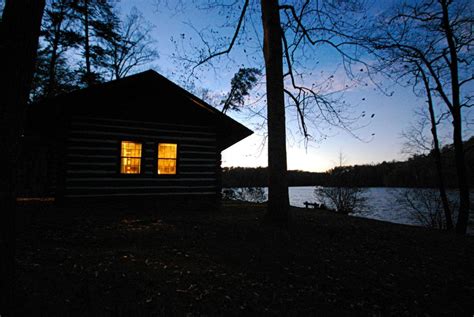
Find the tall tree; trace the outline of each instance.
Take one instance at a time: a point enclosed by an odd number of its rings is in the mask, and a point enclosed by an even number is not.
[[[23,117],[32,81],[41,23],[45,2],[44,0],[6,0],[0,28],[0,60],[2,72],[0,76],[1,80],[2,94],[0,101],[0,146],[3,150],[0,160],[0,165],[5,169],[3,175],[0,179],[0,224],[1,228],[0,237],[0,271],[1,275],[0,288],[0,315],[8,315],[14,300],[13,294],[14,282],[15,230],[16,197],[15,193],[16,175],[16,164],[19,151],[19,142],[23,127]]]
[[[71,19],[72,12],[71,8],[72,0],[57,0],[52,2],[50,7],[45,12],[45,21],[47,24],[44,30],[44,39],[49,44],[46,52],[49,56],[48,67],[48,76],[45,96],[48,97],[57,94],[60,89],[58,70],[64,63],[63,53],[69,48],[75,46],[79,40],[78,34],[71,29],[72,20]],[[62,69],[64,74],[64,66]]]
[[[312,137],[307,127],[308,120],[315,126],[322,121],[349,131],[356,118],[344,117],[344,110],[348,105],[323,94],[321,86],[330,87],[334,76],[327,77],[324,83],[314,83],[314,78],[309,85],[305,84],[304,76],[295,69],[302,64],[301,58],[312,65],[314,55],[302,53],[307,48],[326,45],[339,52],[348,73],[352,78],[351,66],[353,62],[357,62],[360,68],[368,69],[358,58],[355,50],[351,54],[344,49],[350,49],[353,43],[340,36],[340,29],[357,27],[357,24],[350,24],[350,15],[346,16],[345,25],[336,29],[334,21],[339,21],[341,16],[349,11],[355,12],[361,8],[357,0],[343,2],[330,0],[328,4],[317,1],[292,2],[288,4],[280,5],[279,1],[260,1],[258,9],[247,10],[251,5],[248,0],[242,2],[209,1],[207,8],[219,7],[228,15],[233,6],[239,6],[239,15],[232,36],[219,39],[208,39],[199,31],[199,36],[205,45],[205,49],[197,50],[193,46],[194,59],[187,56],[181,57],[182,61],[193,63],[191,77],[196,68],[215,59],[229,54],[236,45],[246,45],[244,40],[239,40],[239,34],[243,33],[246,16],[254,12],[260,12],[263,31],[263,52],[265,67],[267,111],[268,155],[269,177],[269,193],[267,219],[271,222],[287,224],[289,219],[289,207],[287,177],[285,110],[290,106],[295,110],[301,130],[305,138]],[[285,101],[285,94],[289,97]],[[312,67],[302,67],[307,69]]]
[[[283,74],[283,65],[282,30],[280,20],[280,10],[278,2],[273,0],[261,0],[262,17],[262,21],[264,36],[264,54],[266,73],[267,109],[268,131],[268,169],[269,173],[268,200],[268,206],[267,217],[270,221],[280,223],[287,223],[289,215],[289,202],[287,174],[286,135],[285,106]]]
[[[426,98],[426,105],[427,111],[420,112],[421,119],[413,126],[409,130],[402,133],[406,140],[405,145],[405,152],[410,153],[415,153],[420,152],[431,153],[435,164],[437,180],[437,185],[441,202],[444,211],[445,227],[449,232],[454,228],[453,224],[451,207],[446,190],[446,183],[441,152],[440,141],[438,135],[438,127],[444,116],[437,117],[435,110],[432,89],[428,77],[424,69],[416,60],[412,61],[408,59],[407,62],[411,63],[411,72],[414,79],[414,87],[415,94],[420,95]],[[425,128],[429,121],[431,136],[431,140],[427,139],[425,135]],[[418,85],[422,86],[419,94],[416,90]],[[406,68],[410,68],[407,64],[405,64]],[[408,73],[403,72],[404,76]]]
[[[72,6],[73,0],[55,0],[47,4],[45,10],[45,15],[43,19],[41,35],[41,41],[43,44],[38,51],[38,55],[33,87],[32,98],[35,100],[56,95],[60,93],[72,90],[76,87],[76,77],[71,65],[69,65],[66,53],[71,49],[76,47],[80,41],[80,35],[74,30],[75,18],[73,14]]]
[[[106,37],[105,45],[106,49],[105,66],[112,75],[112,78],[116,79],[124,77],[133,69],[141,66],[158,58],[158,52],[153,46],[154,42],[150,34],[153,30],[153,26],[145,20],[143,16],[136,8],[132,8],[131,12],[126,16],[125,20],[119,23],[116,28],[116,36]]]
[[[73,2],[73,8],[77,18],[80,23],[78,27],[82,30],[81,35],[81,46],[82,50],[81,53],[84,63],[84,68],[80,70],[82,81],[87,87],[103,80],[102,69],[105,63],[106,49],[104,43],[110,41],[114,41],[118,36],[117,31],[119,22],[111,4],[106,1],[84,0],[78,0]]]
[[[441,200],[444,212],[446,224],[446,229],[450,231],[453,229],[453,224],[451,208],[449,202],[446,191],[445,180],[443,172],[443,165],[438,135],[437,126],[438,120],[435,114],[435,112],[430,83],[428,78],[423,68],[418,64],[416,64],[418,70],[421,76],[427,99],[427,103],[429,114],[430,121],[431,125],[431,129],[430,129],[433,141],[433,152],[437,173],[438,187]]]
[[[474,96],[460,93],[474,80],[473,72],[474,58],[471,52],[474,42],[473,29],[474,19],[472,15],[473,9],[472,2],[467,1],[425,0],[413,4],[409,3],[402,3],[393,10],[383,15],[378,24],[371,28],[377,32],[371,36],[362,36],[362,42],[371,44],[384,65],[390,65],[391,69],[405,67],[407,60],[416,62],[424,71],[426,78],[430,83],[429,91],[443,102],[452,119],[453,134],[452,135],[455,152],[455,158],[460,204],[456,232],[463,234],[466,232],[470,209],[470,200],[469,187],[466,170],[465,152],[463,146],[462,126],[463,120],[462,112],[463,108],[472,106],[471,101]],[[410,76],[412,72],[402,73],[403,76]]]

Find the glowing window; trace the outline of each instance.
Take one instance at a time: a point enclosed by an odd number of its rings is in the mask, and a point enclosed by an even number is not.
[[[120,172],[123,174],[140,174],[141,161],[142,149],[142,145],[143,144],[129,141],[122,141],[121,146],[121,167]]]
[[[162,174],[176,174],[177,162],[177,144],[165,143],[158,143],[158,162],[157,173],[161,175]]]

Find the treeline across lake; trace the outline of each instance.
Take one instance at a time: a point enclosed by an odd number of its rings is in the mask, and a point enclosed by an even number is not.
[[[223,187],[265,187],[269,185],[267,183],[268,179],[268,173],[267,168],[263,167],[252,168],[236,167],[229,167],[231,168],[224,167],[222,177]],[[288,171],[289,186],[309,186],[322,184],[326,177],[326,173],[320,173],[300,171]]]
[[[299,171],[288,171],[289,186],[324,186],[332,184],[331,174],[335,172],[343,172],[345,175],[344,179],[350,183],[349,186],[370,187],[436,187],[437,176],[434,164],[433,153],[423,155],[413,155],[405,161],[398,161],[384,162],[377,164],[334,167],[336,168],[322,173]],[[261,167],[255,168],[232,167],[223,169],[223,187],[262,187],[267,186],[268,173],[266,168]],[[442,156],[444,167],[444,173],[448,188],[456,188],[457,181],[454,157],[454,153],[452,145],[448,145],[442,148]],[[468,173],[469,184],[474,187],[474,137],[471,137],[465,144],[467,169]]]

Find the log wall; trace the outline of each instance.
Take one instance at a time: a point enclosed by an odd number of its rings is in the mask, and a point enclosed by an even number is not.
[[[220,169],[220,157],[216,145],[216,133],[212,128],[189,124],[177,124],[135,121],[131,120],[81,117],[71,117],[65,146],[64,177],[62,196],[66,199],[80,198],[121,197],[155,197],[180,199],[184,197],[194,197],[214,199],[220,196],[218,173]],[[141,174],[120,174],[121,141],[132,141],[142,143]],[[177,175],[157,175],[157,149],[160,142],[178,144]]]

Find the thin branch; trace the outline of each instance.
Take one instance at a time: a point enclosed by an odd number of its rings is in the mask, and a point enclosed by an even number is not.
[[[217,52],[212,53],[208,56],[200,61],[195,65],[193,66],[193,70],[199,66],[218,56],[222,55],[227,54],[231,51],[234,45],[240,31],[241,26],[243,22],[245,15],[249,2],[249,0],[245,0],[244,5],[241,12],[236,29],[235,30],[233,36],[229,45],[227,49]]]

